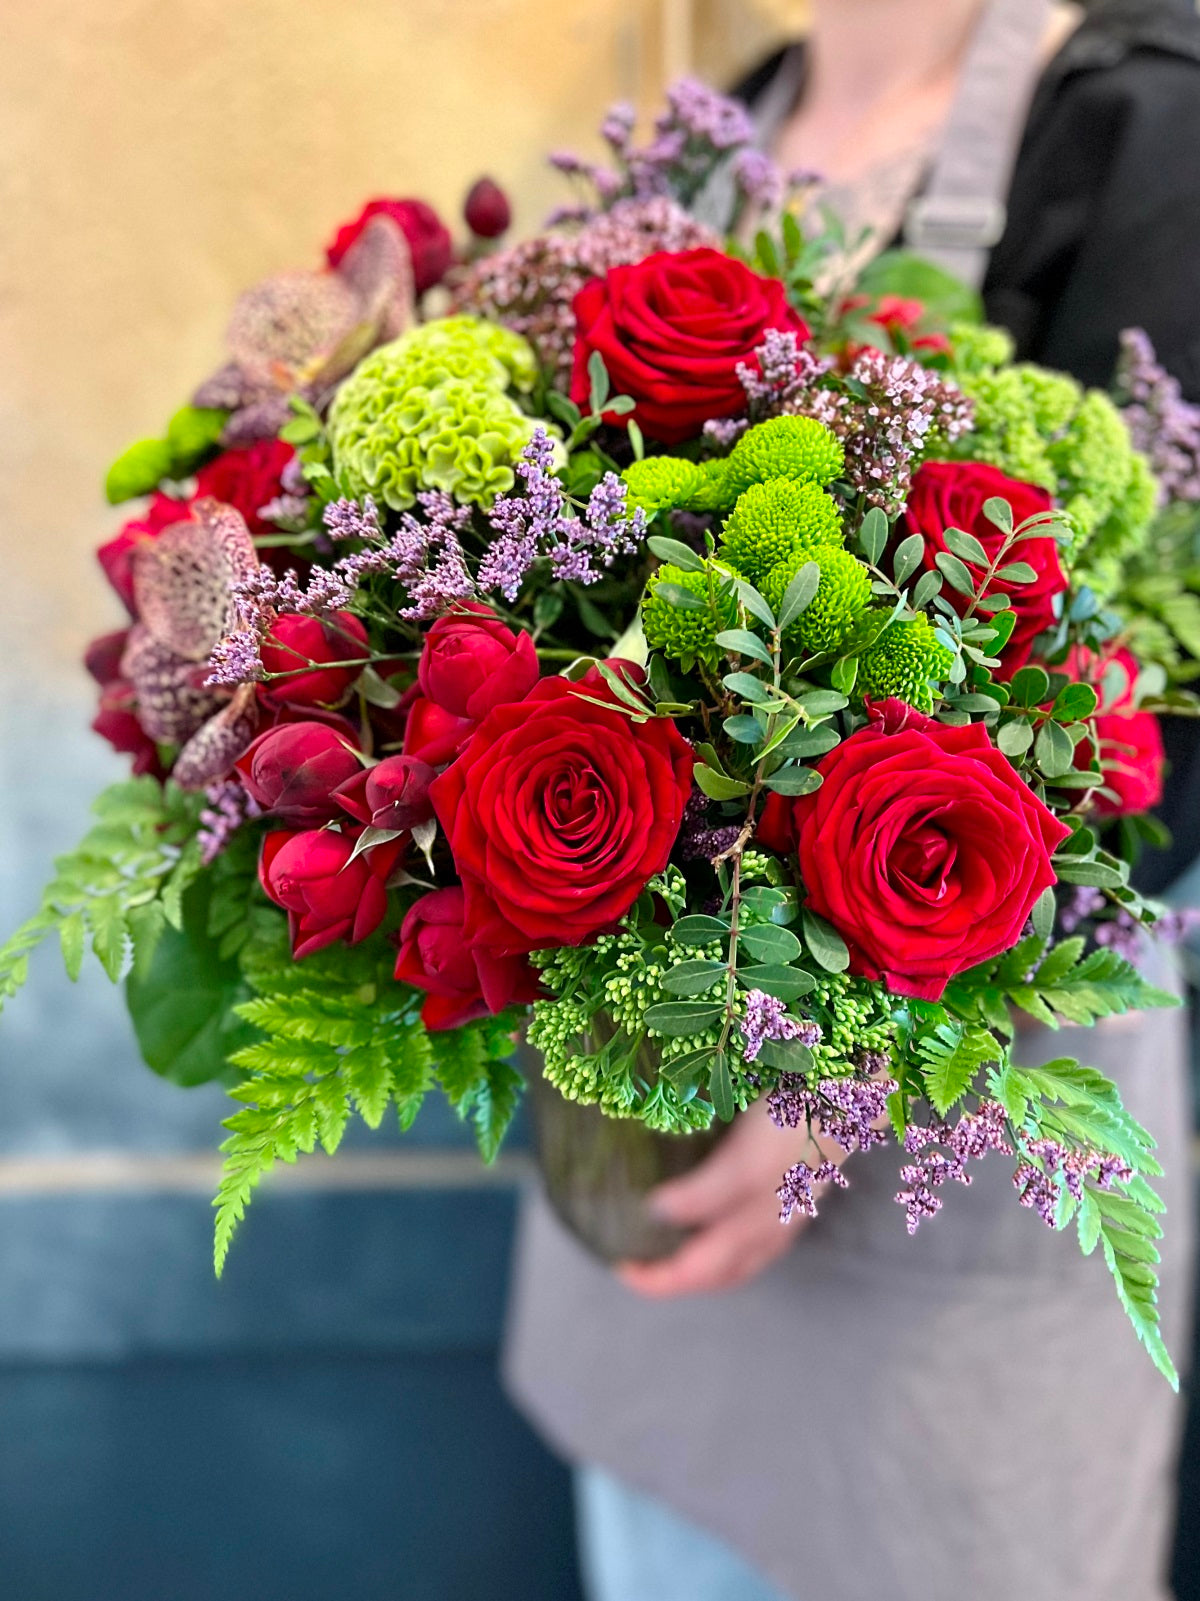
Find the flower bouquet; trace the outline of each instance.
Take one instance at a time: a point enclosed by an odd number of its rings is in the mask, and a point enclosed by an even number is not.
[[[1174,1375],[1157,1327],[1154,1147],[1106,1076],[1071,1058],[1020,1068],[1011,1059],[1015,1011],[1055,1027],[1169,1003],[1112,944],[1062,932],[1058,904],[1081,888],[1140,929],[1156,917],[1129,884],[1129,858],[1161,774],[1153,696],[1108,604],[1154,512],[1155,481],[1110,399],[1012,358],[1005,335],[969,320],[942,327],[933,300],[845,292],[836,228],[804,231],[804,196],[756,152],[737,106],[683,84],[645,147],[622,109],[606,120],[612,170],[557,157],[589,195],[531,240],[501,248],[508,204],[486,181],[467,200],[473,241],[456,259],[442,223],[418,201],[375,201],[336,235],[320,271],[281,273],[237,302],[224,363],[157,437],[131,447],[108,474],[109,499],[150,498],[98,554],[130,620],[87,653],[101,695],[95,728],[133,758],[134,777],[97,799],[97,822],[0,956],[0,996],[16,991],[34,943],[55,932],[73,976],[89,947],[125,993],[147,1064],[184,1085],[223,1077],[232,1099],[216,1213],[217,1271],[256,1184],[276,1160],[337,1146],[350,1118],[412,1120],[434,1088],[474,1125],[484,1159],[493,1158],[523,1087],[512,1053],[520,1030],[540,1055],[541,1090],[567,1109],[686,1143],[763,1097],[778,1125],[808,1126],[839,1154],[898,1142],[900,1214],[911,1233],[985,1154],[1013,1162],[1016,1201],[1103,1254],[1135,1329],[1164,1373]],[[844,1179],[839,1156],[791,1166],[779,1185],[784,1220]]]

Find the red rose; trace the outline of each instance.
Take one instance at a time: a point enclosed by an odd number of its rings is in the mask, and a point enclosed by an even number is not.
[[[511,208],[507,195],[492,178],[482,177],[472,186],[465,199],[463,212],[468,228],[479,238],[490,239],[501,236],[511,224]]]
[[[97,557],[107,579],[125,605],[131,616],[136,616],[133,585],[133,553],[140,544],[154,539],[167,527],[190,518],[190,504],[156,492],[151,499],[144,516],[126,521],[116,536],[98,548]]]
[[[1159,721],[1153,713],[1136,710],[1134,691],[1140,667],[1132,653],[1122,646],[1100,657],[1084,647],[1075,647],[1061,670],[1094,686],[1101,700],[1093,719],[1098,750],[1090,738],[1082,740],[1076,749],[1075,767],[1087,770],[1094,754],[1099,758],[1104,786],[1120,798],[1116,800],[1098,794],[1092,797],[1091,807],[1098,816],[1114,817],[1151,810],[1161,801],[1166,758]]]
[[[451,262],[453,251],[451,236],[434,209],[425,202],[414,199],[375,199],[368,202],[356,218],[340,227],[326,251],[329,266],[336,268],[374,215],[383,215],[393,219],[404,235],[411,253],[415,293],[420,294],[440,282]]]
[[[117,753],[133,756],[132,771],[135,775],[149,774],[162,779],[166,771],[160,760],[156,743],[145,731],[136,714],[136,696],[132,683],[115,678],[105,684],[100,697],[98,711],[91,725],[92,730],[105,739]]]
[[[641,725],[584,697],[565,679],[541,679],[524,702],[495,707],[475,732],[460,756],[432,785],[431,795],[466,893],[465,937],[473,944],[510,956],[547,946],[578,945],[612,927],[633,903],[651,876],[665,868],[692,785],[694,753],[669,719],[652,719]],[[602,686],[588,685],[589,695],[603,694]]]
[[[282,723],[259,735],[234,765],[246,790],[264,811],[271,813],[290,826],[301,828],[333,820],[341,814],[333,791],[362,769],[358,754],[333,728],[316,721]]]
[[[472,603],[460,603],[454,610],[434,622],[427,635],[418,667],[417,683],[421,694],[454,716],[478,722],[496,705],[522,700],[539,678],[539,663],[531,635],[511,631],[489,607]]]
[[[84,664],[90,675],[102,688],[120,678],[120,667],[129,638],[129,630],[125,629],[100,636],[90,642],[85,651]]]
[[[1031,516],[1051,511],[1051,498],[1044,489],[1010,478],[994,467],[978,462],[925,462],[914,475],[903,520],[905,534],[919,533],[925,541],[924,567],[937,572],[936,556],[949,550],[944,537],[946,529],[957,528],[974,535],[992,561],[1006,537],[984,514],[984,503],[996,496],[1010,503],[1015,527]],[[992,587],[1009,597],[1016,621],[1012,634],[998,657],[997,676],[1008,678],[1027,661],[1035,637],[1055,622],[1053,599],[1068,587],[1052,535],[1027,538],[1011,547],[1004,566],[1022,561],[1034,569],[1035,578],[1027,583],[998,578]],[[961,615],[970,601],[947,583],[942,593]],[[973,579],[978,583],[985,570],[967,563]]]
[[[432,701],[418,695],[409,700],[403,745],[404,753],[437,768],[451,760],[470,736],[476,726],[471,719],[453,715]]]
[[[385,758],[372,768],[360,768],[339,787],[334,798],[343,809],[359,822],[378,828],[408,830],[433,818],[433,807],[429,791],[436,774],[435,768],[420,759],[405,754]]]
[[[852,973],[883,981],[896,993],[937,1000],[951,977],[1014,946],[1039,894],[1056,881],[1050,857],[1069,831],[1025,785],[979,724],[950,728],[892,700],[872,708],[872,721],[838,745],[817,764],[824,781],[814,794],[789,801],[771,795],[757,837],[774,850],[796,849],[809,906],[832,923],[850,948]]]
[[[806,340],[809,328],[789,306],[782,282],[761,276],[719,250],[705,247],[679,252],[658,252],[633,265],[618,266],[584,285],[572,302],[577,326],[571,398],[586,407],[590,389],[588,358],[597,350],[603,357],[614,393],[628,394],[637,401],[636,420],[647,435],[668,445],[696,437],[706,419],[738,415],[746,410],[746,396],[736,372],[737,365],[750,359],[768,329],[791,330]]]
[[[360,621],[347,611],[335,611],[324,619],[294,614],[279,615],[261,651],[261,661],[267,672],[291,675],[261,685],[259,695],[267,706],[328,705],[340,700],[362,673],[361,665],[345,667],[320,664],[361,660],[368,648],[367,632]],[[296,671],[311,664],[315,670],[308,672]]]
[[[268,898],[288,912],[293,954],[298,960],[342,938],[354,945],[377,929],[386,912],[386,884],[402,853],[403,841],[383,843],[351,860],[358,832],[339,833],[326,829],[301,831],[282,830],[268,834],[263,841],[259,866],[259,880]]]
[[[429,1030],[452,1029],[489,1013],[496,1014],[508,1006],[533,1001],[541,990],[524,957],[500,956],[467,945],[463,931],[465,898],[462,888],[457,886],[428,893],[410,908],[402,925],[394,977],[428,994],[420,1016]]]
[[[251,534],[261,534],[276,531],[258,515],[264,506],[282,494],[281,476],[294,455],[293,447],[277,439],[261,439],[247,446],[225,450],[199,470],[197,477],[197,496],[209,496],[235,507],[241,514]]]

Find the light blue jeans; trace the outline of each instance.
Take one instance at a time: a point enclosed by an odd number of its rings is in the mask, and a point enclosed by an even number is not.
[[[657,1502],[595,1467],[582,1467],[575,1471],[575,1491],[581,1563],[587,1601],[787,1601],[726,1545]]]

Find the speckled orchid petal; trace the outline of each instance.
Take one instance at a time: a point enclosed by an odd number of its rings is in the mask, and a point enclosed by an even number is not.
[[[232,585],[254,573],[258,563],[252,539],[239,512],[208,497],[194,503],[190,520],[168,526],[156,540],[138,545],[133,555],[133,586],[137,614],[148,632],[171,652],[194,663],[205,660],[226,629],[229,619]]]
[[[221,697],[205,687],[206,666],[179,655],[158,641],[143,624],[137,623],[131,630],[120,664],[121,676],[132,683],[136,698],[138,719],[148,737],[158,743],[183,744],[221,707]]]
[[[258,709],[253,685],[243,685],[222,709],[204,723],[185,744],[172,769],[172,776],[182,788],[194,790],[202,789],[226,776],[236,761],[252,743],[258,729]]]

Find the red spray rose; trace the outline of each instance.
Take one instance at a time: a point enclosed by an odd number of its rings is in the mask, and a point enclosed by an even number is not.
[[[371,768],[360,768],[337,789],[334,799],[351,816],[361,823],[378,828],[408,830],[432,819],[434,813],[429,789],[436,775],[435,768],[420,759],[406,755],[389,756]]]
[[[1158,718],[1153,713],[1137,710],[1133,694],[1140,666],[1130,650],[1121,647],[1100,656],[1084,647],[1074,647],[1061,670],[1094,686],[1101,700],[1093,719],[1098,751],[1090,738],[1082,740],[1076,749],[1075,767],[1087,769],[1094,753],[1101,764],[1104,786],[1120,797],[1116,800],[1099,794],[1092,797],[1091,807],[1099,817],[1114,817],[1152,810],[1162,798],[1165,752]]]
[[[539,983],[522,956],[499,956],[467,944],[464,937],[465,894],[457,885],[427,894],[412,906],[404,919],[394,977],[428,993],[420,1016],[429,1030],[452,1029],[484,1015],[501,1012],[507,1006],[531,1001],[539,995]]]
[[[538,656],[530,635],[511,631],[489,607],[473,603],[462,603],[433,623],[427,635],[418,667],[417,683],[421,694],[454,716],[479,722],[495,705],[522,700],[539,678]]]
[[[403,747],[405,755],[417,758],[434,767],[440,767],[453,758],[473,732],[476,725],[471,719],[455,716],[425,697],[414,695],[408,702]]]
[[[377,929],[386,912],[386,884],[400,857],[404,843],[399,840],[381,844],[351,860],[358,832],[338,833],[325,829],[300,831],[282,830],[268,834],[263,841],[259,866],[259,880],[268,898],[288,912],[293,954],[298,960],[342,938],[354,945]]]
[[[293,447],[277,439],[261,439],[249,445],[224,451],[200,469],[197,475],[197,496],[210,496],[237,509],[244,519],[251,534],[274,532],[273,526],[263,521],[259,514],[262,508],[282,493],[281,476],[294,455]]]
[[[950,728],[890,699],[871,710],[871,722],[845,740],[817,764],[824,783],[814,794],[793,800],[770,796],[757,835],[771,850],[796,851],[809,906],[832,923],[850,948],[852,973],[884,981],[897,993],[937,1000],[951,977],[1014,946],[1038,896],[1056,880],[1050,857],[1069,831],[1025,785],[979,724]]]
[[[496,707],[476,730],[459,758],[436,780],[430,792],[466,893],[465,937],[473,944],[501,954],[518,954],[545,946],[577,945],[608,929],[628,910],[651,876],[665,868],[691,788],[694,752],[668,719],[653,719],[641,725],[579,694],[579,687],[560,678],[542,679],[523,703]],[[600,680],[586,687],[590,697],[605,694]]]
[[[746,409],[746,396],[736,374],[737,364],[748,360],[768,329],[791,330],[806,340],[809,328],[789,306],[782,282],[761,276],[717,249],[700,248],[681,252],[658,252],[635,264],[617,267],[584,285],[573,302],[577,328],[571,398],[586,406],[590,388],[588,360],[596,350],[603,356],[614,393],[626,393],[637,401],[636,420],[647,435],[669,445],[697,436],[706,419],[737,415]]]
[[[165,528],[188,518],[191,503],[177,500],[160,493],[154,493],[144,515],[126,522],[116,536],[98,548],[97,558],[109,582],[125,605],[131,616],[136,616],[133,583],[133,555],[138,545],[155,539]]]
[[[920,534],[925,542],[924,567],[936,572],[936,556],[948,550],[944,531],[955,527],[975,536],[991,561],[1006,537],[984,514],[984,504],[995,496],[1010,502],[1015,526],[1034,515],[1051,511],[1051,498],[1044,489],[1011,478],[990,465],[976,462],[925,462],[914,475],[903,520],[903,532]],[[1009,596],[1016,621],[1011,637],[999,655],[997,675],[1007,678],[1027,661],[1035,637],[1054,623],[1053,598],[1066,590],[1068,582],[1060,564],[1056,540],[1047,535],[1025,539],[1011,547],[1005,565],[1022,562],[1033,568],[1035,576],[1031,582],[997,580],[992,588]],[[970,601],[947,584],[942,594],[962,614]],[[983,578],[983,569],[967,564],[974,580]]]
[[[341,815],[334,791],[362,769],[358,754],[332,727],[312,720],[279,724],[258,736],[234,765],[244,787],[261,808],[293,827],[301,828],[330,821]]]
[[[451,262],[453,251],[451,236],[434,209],[425,202],[417,199],[375,199],[368,202],[356,218],[340,227],[326,250],[329,265],[335,268],[362,233],[370,219],[377,215],[387,216],[397,224],[404,235],[411,253],[415,293],[420,294],[440,282]]]
[[[339,701],[362,673],[362,666],[324,667],[319,664],[359,660],[367,653],[368,635],[360,620],[346,611],[335,611],[325,619],[287,613],[277,618],[261,651],[261,662],[268,672],[292,675],[264,684],[258,692],[267,706],[328,705]],[[315,667],[309,672],[296,671],[311,663]]]
[[[468,193],[464,205],[464,218],[469,229],[479,238],[490,239],[501,236],[511,224],[511,207],[507,196],[497,183],[489,177],[483,177],[476,181]]]

